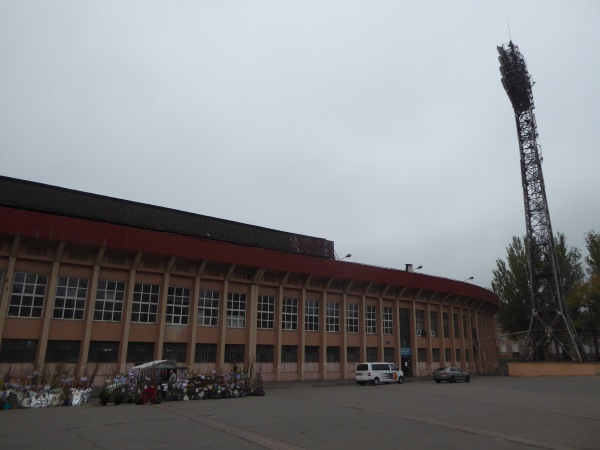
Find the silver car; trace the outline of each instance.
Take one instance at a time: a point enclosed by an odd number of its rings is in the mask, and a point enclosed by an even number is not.
[[[442,381],[447,381],[450,383],[454,383],[458,380],[468,382],[470,381],[470,375],[458,368],[454,367],[442,367],[435,370],[433,374],[433,378],[438,384]]]

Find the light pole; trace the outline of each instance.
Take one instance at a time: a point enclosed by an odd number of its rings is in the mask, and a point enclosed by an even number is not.
[[[474,277],[472,276],[463,281],[464,282],[466,282],[474,279]]]
[[[343,257],[344,258],[339,259],[339,261],[342,261],[347,258],[351,258],[352,256],[349,252],[348,254]]]
[[[596,360],[600,362],[600,353],[598,343],[598,338],[596,332],[592,310],[592,304],[588,302],[587,307],[589,314],[590,320],[589,320],[592,337],[595,345],[596,356]]]

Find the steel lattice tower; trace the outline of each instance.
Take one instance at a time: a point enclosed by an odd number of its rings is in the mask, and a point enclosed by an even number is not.
[[[545,358],[546,351],[554,344],[553,350],[557,353],[560,348],[567,353],[571,359],[581,361],[585,354],[583,347],[567,311],[551,225],[538,146],[531,78],[524,59],[517,46],[511,42],[498,48],[502,84],[514,108],[520,151],[520,159],[527,233],[526,234],[532,309],[527,339],[526,359],[540,360]]]

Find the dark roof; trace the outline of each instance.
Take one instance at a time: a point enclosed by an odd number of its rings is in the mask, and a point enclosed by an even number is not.
[[[119,199],[38,183],[0,176],[0,205],[14,208],[98,221],[191,236],[286,252],[334,259],[334,243],[325,239],[275,230],[141,203]]]

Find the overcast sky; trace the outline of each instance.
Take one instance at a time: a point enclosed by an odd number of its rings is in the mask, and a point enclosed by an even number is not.
[[[568,244],[585,251],[584,233],[600,229],[600,3],[596,1],[322,1],[0,1],[0,171],[3,175],[332,240],[339,257],[351,252],[353,262],[403,269],[406,263],[423,266],[423,273],[471,282],[489,288],[497,258],[504,258],[512,236],[526,235],[517,137],[513,110],[501,84],[496,46],[512,40],[521,50],[534,81],[535,112],[544,161],[543,169],[553,229],[566,235]]]

